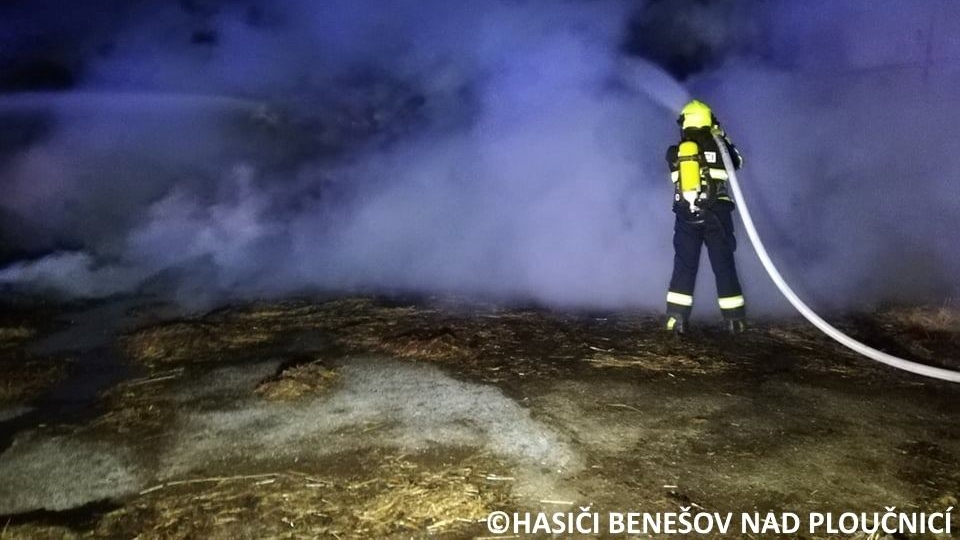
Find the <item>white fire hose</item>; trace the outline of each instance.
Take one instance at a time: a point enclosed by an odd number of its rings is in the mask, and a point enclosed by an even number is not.
[[[760,239],[739,185],[734,167],[726,145],[716,133],[714,138],[720,150],[724,165],[729,175],[729,182],[735,199],[738,203],[739,212],[750,240],[762,264],[775,284],[793,306],[811,323],[823,332],[844,346],[868,358],[895,368],[924,376],[952,382],[960,383],[960,372],[940,368],[906,360],[883,352],[868,346],[848,336],[827,322],[802,301],[786,282],[773,263]]]

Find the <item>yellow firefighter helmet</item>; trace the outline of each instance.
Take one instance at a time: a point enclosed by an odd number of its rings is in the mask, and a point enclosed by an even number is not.
[[[704,103],[698,100],[691,100],[682,108],[678,122],[683,129],[692,128],[696,128],[711,127],[714,123],[711,109]]]

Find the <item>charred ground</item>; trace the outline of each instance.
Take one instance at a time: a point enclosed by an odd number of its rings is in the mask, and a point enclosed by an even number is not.
[[[512,308],[443,299],[412,302],[373,298],[247,304],[196,316],[169,318],[162,307],[141,300],[64,308],[25,303],[5,307],[1,319],[3,453],[0,457],[0,506],[5,538],[139,537],[144,538],[471,538],[486,533],[477,520],[493,510],[558,509],[590,504],[601,511],[668,510],[694,503],[709,510],[874,511],[886,506],[941,511],[956,503],[960,488],[960,389],[887,369],[845,351],[797,320],[768,321],[735,340],[708,326],[682,340],[661,333],[656,317],[630,313],[588,314]],[[889,351],[947,367],[959,368],[960,315],[949,307],[885,309],[844,319],[842,327],[857,337]],[[69,342],[84,332],[101,335],[71,349]],[[67,405],[63,388],[81,386]],[[100,369],[111,376],[91,378],[83,373]]]

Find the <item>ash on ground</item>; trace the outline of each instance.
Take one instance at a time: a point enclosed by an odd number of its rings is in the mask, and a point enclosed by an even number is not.
[[[149,303],[108,311],[128,320],[106,326],[117,331],[78,349],[44,347],[83,327],[84,312],[102,317],[104,307],[72,306],[69,313],[7,305],[0,316],[0,441],[0,513],[5,538],[472,538],[486,534],[482,518],[492,511],[574,510],[587,504],[597,511],[669,511],[694,504],[712,511],[870,512],[891,505],[939,512],[956,505],[960,489],[960,387],[888,369],[846,351],[798,320],[765,321],[735,339],[708,325],[681,340],[661,331],[655,315],[562,313],[448,301],[347,298],[250,304],[187,317],[148,316],[163,310]],[[890,352],[947,368],[960,368],[960,314],[953,308],[910,306],[847,317],[839,324],[856,337]],[[96,368],[121,373],[84,397],[81,384]],[[58,415],[67,402],[76,414]],[[115,365],[87,358],[113,358]]]

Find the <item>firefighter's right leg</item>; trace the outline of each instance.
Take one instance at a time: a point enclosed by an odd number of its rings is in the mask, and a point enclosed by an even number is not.
[[[678,215],[675,221],[674,236],[673,241],[675,253],[673,271],[667,296],[666,323],[666,329],[682,334],[686,329],[693,304],[693,296],[698,269],[703,236],[702,227],[687,222]]]
[[[741,333],[745,327],[745,301],[737,273],[734,256],[736,248],[736,241],[733,230],[732,205],[717,205],[712,212],[712,219],[708,220],[704,239],[716,279],[719,305],[724,319],[731,333]]]

